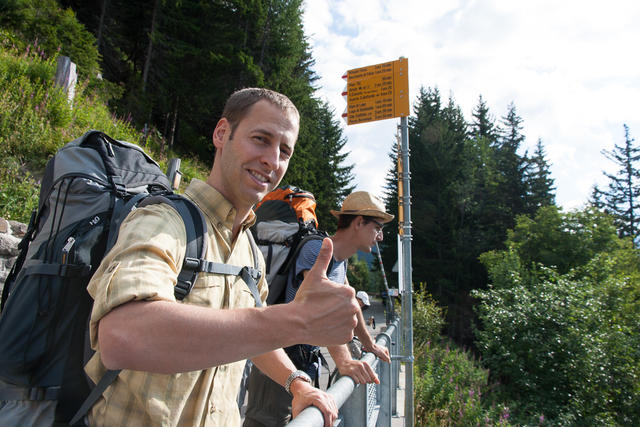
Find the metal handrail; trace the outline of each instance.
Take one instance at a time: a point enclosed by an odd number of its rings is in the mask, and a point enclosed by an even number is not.
[[[360,360],[367,362],[375,370],[380,369],[380,385],[369,384],[365,385],[357,385],[350,376],[341,376],[326,392],[332,396],[341,412],[341,419],[336,425],[347,427],[372,426],[378,425],[385,426],[390,426],[390,420],[393,413],[394,399],[395,394],[393,376],[398,374],[393,372],[394,361],[390,364],[384,363],[380,364],[378,358],[372,353],[365,353]],[[319,409],[311,406],[305,409],[286,426],[293,427],[324,427],[323,416]],[[376,344],[389,348],[393,361],[396,352],[394,339],[397,330],[398,318],[393,323],[389,324],[386,330],[376,336]],[[368,387],[376,387],[375,401],[372,408],[367,398]],[[374,415],[375,419],[369,419],[370,414]]]

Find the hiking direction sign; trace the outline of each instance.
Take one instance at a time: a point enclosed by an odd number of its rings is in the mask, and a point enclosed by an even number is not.
[[[349,70],[342,77],[347,80],[347,86],[343,94],[347,100],[347,108],[343,116],[349,125],[398,117],[407,117],[409,113],[408,70],[408,58],[401,58],[398,60]]]

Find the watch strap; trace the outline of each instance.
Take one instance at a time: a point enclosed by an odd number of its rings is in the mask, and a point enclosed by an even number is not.
[[[285,383],[284,386],[285,389],[288,394],[292,394],[291,393],[290,389],[291,385],[295,379],[300,379],[310,384],[312,383],[312,381],[309,375],[305,372],[301,370],[296,370],[290,374]]]

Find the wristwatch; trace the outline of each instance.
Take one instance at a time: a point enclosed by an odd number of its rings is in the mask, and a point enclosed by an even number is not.
[[[295,379],[300,379],[310,384],[312,383],[312,381],[309,375],[305,372],[301,370],[297,370],[293,372],[292,372],[287,379],[284,385],[284,387],[287,393],[291,394],[290,388],[292,383]]]

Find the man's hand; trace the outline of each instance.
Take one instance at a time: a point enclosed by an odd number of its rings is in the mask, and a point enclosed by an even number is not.
[[[324,417],[324,427],[331,427],[338,416],[338,408],[332,396],[312,386],[306,382],[301,380],[294,380],[290,387],[291,392],[293,397],[292,402],[292,415],[294,419],[303,409],[309,406],[314,406],[320,410]]]
[[[374,343],[371,347],[362,346],[362,350],[368,352],[374,353],[381,361],[389,363],[390,361],[390,357],[388,348],[381,346],[378,345]]]
[[[348,376],[353,379],[356,384],[363,384],[372,383],[379,384],[380,382],[378,377],[375,372],[369,364],[362,361],[350,359],[343,361],[337,366],[339,373],[343,376]]]
[[[298,310],[300,317],[305,339],[304,343],[321,346],[343,344],[351,340],[353,336],[353,330],[357,324],[356,313],[360,309],[356,301],[354,288],[330,281],[325,274],[332,256],[332,241],[326,237],[313,267],[306,274],[292,303]]]

